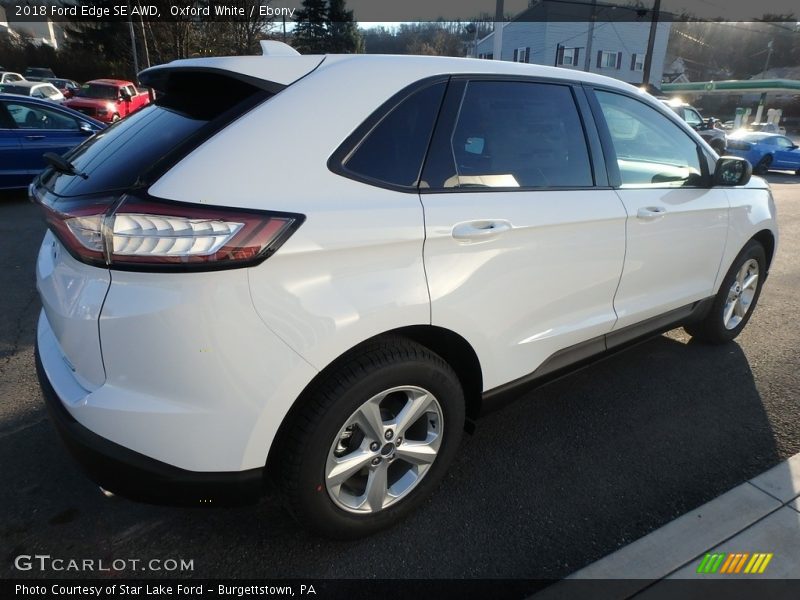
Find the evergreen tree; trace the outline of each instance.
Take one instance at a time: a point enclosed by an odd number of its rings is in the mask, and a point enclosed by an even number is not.
[[[299,52],[309,54],[328,53],[328,32],[326,25],[328,18],[328,8],[326,0],[303,0],[303,8],[298,11],[296,17],[296,23],[293,36],[293,45]]]
[[[335,53],[364,53],[364,40],[353,17],[353,11],[345,8],[345,0],[329,0],[328,17],[328,31],[329,35],[328,52]]]

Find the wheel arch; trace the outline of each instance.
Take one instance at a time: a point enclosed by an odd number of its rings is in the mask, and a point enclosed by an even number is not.
[[[411,325],[387,331],[364,340],[340,355],[316,375],[300,393],[283,419],[269,449],[266,464],[266,473],[269,477],[274,472],[285,437],[291,430],[305,403],[321,382],[363,347],[387,337],[402,337],[417,343],[442,357],[455,371],[464,390],[466,417],[465,429],[471,433],[474,429],[474,420],[480,415],[483,384],[482,370],[476,353],[467,340],[460,335],[448,329],[431,325]]]
[[[767,271],[769,271],[774,255],[776,247],[776,241],[773,232],[768,229],[763,229],[751,237],[751,240],[754,240],[758,242],[764,247],[767,261]]]

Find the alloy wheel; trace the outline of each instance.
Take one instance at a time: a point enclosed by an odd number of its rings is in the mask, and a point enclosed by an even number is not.
[[[750,309],[757,289],[759,276],[759,265],[755,259],[750,259],[741,266],[730,288],[723,310],[723,323],[726,329],[731,330],[737,327]]]
[[[417,386],[399,386],[382,391],[365,402],[349,417],[334,439],[329,451],[325,468],[325,482],[328,493],[336,505],[349,512],[367,514],[379,512],[407,496],[427,474],[437,457],[443,434],[443,416],[440,404],[431,392]]]

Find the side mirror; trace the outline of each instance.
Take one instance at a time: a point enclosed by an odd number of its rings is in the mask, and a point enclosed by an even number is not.
[[[80,123],[79,127],[79,131],[84,135],[90,136],[94,134],[95,132],[94,130],[89,124],[85,123]]]
[[[713,185],[718,186],[739,186],[744,185],[749,182],[752,174],[752,166],[746,159],[730,156],[723,156],[718,159],[713,177]]]

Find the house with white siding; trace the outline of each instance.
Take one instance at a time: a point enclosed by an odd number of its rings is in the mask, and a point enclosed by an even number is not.
[[[501,60],[532,63],[561,67],[603,74],[636,85],[643,84],[645,62],[651,26],[651,14],[645,11],[638,19],[634,9],[597,3],[593,6],[586,0],[585,20],[578,20],[580,13],[576,13],[574,0],[569,14],[564,13],[564,3],[542,0],[512,20],[503,24]],[[660,20],[656,26],[649,83],[658,86],[661,82],[671,24],[668,20]],[[473,57],[494,59],[494,32],[477,42]],[[620,19],[618,10],[634,11]],[[591,20],[591,10],[596,20]]]

